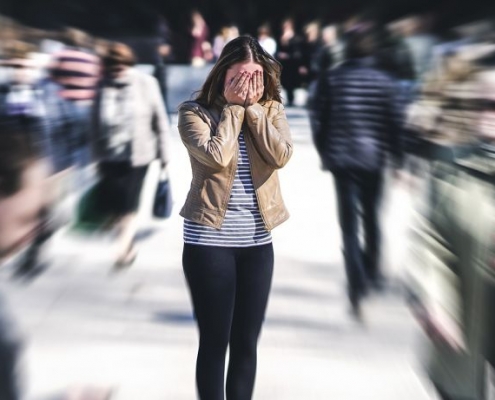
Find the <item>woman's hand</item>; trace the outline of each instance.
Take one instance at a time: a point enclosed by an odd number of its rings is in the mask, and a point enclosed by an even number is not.
[[[262,97],[264,92],[263,75],[263,71],[255,71],[251,76],[249,82],[247,95],[245,100],[244,107],[249,107],[249,106],[257,103]]]
[[[244,106],[245,105],[247,94],[248,96],[250,77],[251,77],[250,73],[244,71],[244,72],[239,73],[231,79],[229,83],[225,86],[224,93],[225,98],[228,103],[233,104]]]

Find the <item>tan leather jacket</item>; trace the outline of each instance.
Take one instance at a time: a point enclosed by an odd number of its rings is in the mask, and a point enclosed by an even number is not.
[[[180,215],[189,220],[219,229],[223,222],[230,196],[236,169],[239,151],[238,138],[242,128],[250,162],[252,179],[260,210],[266,229],[271,230],[289,218],[289,214],[282,199],[277,170],[285,165],[291,157],[293,150],[289,127],[283,105],[275,101],[270,101],[263,104],[255,104],[246,108],[238,105],[232,105],[219,102],[213,107],[208,109],[193,100],[180,104],[178,112],[178,127],[181,138],[188,151],[192,169],[192,183]]]

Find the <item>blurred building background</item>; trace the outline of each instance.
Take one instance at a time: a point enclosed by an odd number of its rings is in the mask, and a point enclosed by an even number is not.
[[[31,27],[49,30],[58,29],[63,26],[73,26],[84,30],[96,36],[145,36],[158,34],[159,16],[165,17],[170,27],[174,52],[173,62],[182,63],[187,62],[187,55],[183,51],[190,39],[188,34],[189,18],[192,9],[199,9],[208,22],[212,35],[224,25],[230,23],[237,24],[241,32],[255,34],[261,22],[269,21],[276,37],[279,33],[281,20],[290,15],[295,15],[299,30],[308,21],[319,19],[323,24],[332,23],[339,23],[358,14],[363,15],[385,24],[410,14],[429,12],[435,19],[435,30],[445,33],[452,27],[493,15],[495,5],[482,0],[467,1],[461,0],[382,0],[368,1],[364,0],[336,1],[312,0],[306,1],[292,0],[284,2],[283,7],[277,3],[254,0],[243,2],[242,6],[237,3],[226,0],[184,1],[173,0],[169,1],[149,0],[143,1],[54,0],[41,2],[34,0],[24,0],[20,1],[6,0],[0,4],[0,14],[11,17]]]

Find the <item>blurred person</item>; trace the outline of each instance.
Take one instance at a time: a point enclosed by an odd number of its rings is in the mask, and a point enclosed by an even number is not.
[[[427,190],[413,226],[415,239],[412,243],[406,282],[409,306],[426,335],[422,343],[421,359],[428,376],[442,400],[488,400],[493,392],[493,353],[494,321],[493,314],[495,281],[493,271],[493,215],[495,140],[493,120],[493,99],[494,81],[493,65],[482,67],[479,61],[469,60],[477,68],[468,76],[472,86],[476,90],[474,103],[457,102],[456,110],[477,108],[477,116],[461,122],[470,132],[461,139],[456,135],[450,135],[449,128],[454,119],[446,125],[438,125],[438,135],[425,137],[424,154],[429,173],[425,178]],[[456,65],[456,73],[462,72],[461,82],[467,78],[466,66]],[[463,101],[470,99],[462,97]]]
[[[401,21],[391,23],[387,26],[380,26],[379,31],[379,41],[378,58],[381,68],[400,81],[401,85],[405,87],[406,83],[410,86],[415,83],[416,76],[414,70],[414,66],[411,51],[405,42],[405,38],[402,27],[403,22]]]
[[[210,30],[203,16],[198,9],[194,9],[191,13],[191,23],[190,32],[192,39],[191,51],[190,56],[192,66],[203,66],[208,62],[212,61],[213,55],[211,43],[209,42]]]
[[[402,27],[401,31],[406,45],[409,49],[412,58],[415,78],[416,81],[421,81],[426,73],[431,69],[434,52],[434,48],[440,43],[439,39],[432,31],[433,19],[431,15],[416,15],[405,19],[402,23]]]
[[[331,68],[339,64],[343,61],[343,45],[342,41],[339,37],[337,25],[324,25],[321,30],[321,46],[316,57],[316,67],[319,73]]]
[[[31,141],[28,134],[22,130],[1,130],[0,135],[0,268],[16,267],[16,263],[37,239],[45,221],[45,209],[51,206],[54,187],[50,167],[35,145]],[[28,368],[24,363],[25,337],[16,320],[14,310],[10,309],[6,299],[0,291],[0,399],[5,400],[20,400],[25,399],[26,387],[25,387]],[[109,400],[112,392],[110,388],[82,386],[75,389],[70,389],[61,395],[60,400]]]
[[[301,65],[302,55],[302,38],[296,31],[295,20],[291,17],[283,19],[281,26],[281,33],[278,39],[276,57],[277,60],[281,63],[283,72],[281,76],[281,84],[286,93],[286,104],[290,107],[294,105],[295,93],[295,89],[299,88],[301,83],[299,69]]]
[[[306,106],[309,111],[315,108],[314,102],[315,100],[317,84],[321,75],[326,73],[326,71],[340,64],[343,60],[343,48],[344,46],[341,39],[339,39],[337,26],[333,25],[326,25],[321,30],[321,40],[320,45],[312,58],[311,63],[312,74],[307,91],[308,92]],[[314,118],[310,118],[310,125],[317,123]]]
[[[339,66],[322,75],[318,83],[314,105],[311,115],[316,121],[313,125],[313,140],[324,167],[333,174],[337,198],[338,216],[342,234],[343,252],[348,284],[348,294],[353,313],[359,316],[360,310],[360,303],[370,285],[379,289],[383,284],[383,276],[380,265],[381,239],[379,216],[383,189],[384,173],[387,163],[387,153],[392,154],[393,168],[399,168],[402,160],[400,111],[397,107],[395,96],[396,87],[394,80],[385,73],[374,66],[374,56],[376,48],[376,40],[372,29],[364,28],[348,34],[345,51],[345,61]],[[364,236],[364,247],[360,243],[360,216],[361,214]]]
[[[93,103],[100,74],[100,59],[90,47],[90,38],[84,31],[68,27],[61,35],[65,45],[63,49],[53,54],[49,70],[51,79],[60,85],[59,95],[64,100],[66,108],[70,117],[71,133],[74,143],[73,151],[71,155],[76,172],[80,187],[87,185],[87,169],[90,163],[90,152],[89,141],[91,133],[91,108]]]
[[[239,31],[236,25],[225,25],[220,28],[220,30],[214,38],[213,42],[213,46],[212,50],[214,55],[214,62],[218,59],[222,51],[224,46],[231,40],[239,36]]]
[[[322,46],[321,33],[321,27],[319,21],[310,21],[304,27],[304,37],[302,43],[302,50],[301,65],[299,68],[299,73],[301,77],[301,85],[307,89],[311,83],[317,76],[317,56]]]
[[[401,88],[406,94],[408,103],[414,100],[418,93],[418,89],[423,82],[426,76],[433,68],[433,64],[434,50],[439,41],[432,33],[426,33],[427,29],[426,25],[419,16],[410,16],[395,22],[390,25],[388,30],[387,43],[388,46],[383,49],[383,53],[388,53],[393,63],[391,66],[392,72],[397,76],[401,83]]]
[[[2,127],[0,134],[0,268],[12,268],[17,276],[21,267],[23,277],[29,274],[38,274],[32,269],[28,271],[25,262],[25,253],[29,254],[38,241],[46,234],[46,213],[53,203],[55,186],[49,163],[36,144],[32,141],[25,127],[12,126],[8,128]],[[6,300],[0,294],[0,398],[7,400],[17,400],[24,399],[26,370],[22,362],[24,336],[17,325],[14,314],[7,306]],[[73,397],[78,400],[103,400],[109,397]]]
[[[277,41],[272,35],[270,23],[266,22],[258,27],[257,34],[257,38],[260,44],[266,52],[272,56],[275,56],[277,49]]]
[[[132,50],[127,45],[120,43],[113,43],[109,47],[103,60],[104,76],[98,88],[93,111],[94,117],[94,130],[92,138],[93,157],[97,164],[99,179],[97,194],[98,203],[105,214],[112,218],[119,228],[117,259],[115,263],[116,268],[132,265],[137,255],[137,251],[134,240],[137,228],[137,220],[136,215],[142,186],[149,164],[159,155],[163,171],[168,163],[168,137],[171,132],[166,108],[162,98],[157,79],[134,68],[135,59]]]
[[[14,132],[18,135],[22,135],[36,150],[37,154],[47,162],[51,171],[56,158],[55,148],[59,142],[53,140],[50,109],[46,101],[43,83],[33,78],[37,75],[32,73],[34,66],[25,46],[18,42],[11,49],[8,60],[5,60],[4,65],[10,69],[11,73],[8,82],[0,88],[0,131],[5,134]],[[24,276],[42,271],[46,267],[40,257],[43,246],[52,235],[54,227],[47,208],[43,211],[43,222],[36,231],[36,235],[31,242],[29,248],[18,261],[16,273],[20,276]]]
[[[251,399],[255,382],[258,338],[261,330],[270,290],[274,263],[271,230],[289,218],[282,198],[277,171],[289,161],[293,151],[289,127],[279,91],[280,64],[262,48],[256,38],[249,36],[240,36],[227,44],[195,100],[184,102],[179,108],[179,132],[190,157],[193,177],[190,190],[180,213],[184,220],[183,266],[199,330],[199,348],[196,367],[197,390],[201,399],[224,399],[225,382],[224,375],[226,352],[229,347],[229,360],[226,384],[226,394],[229,399]]]
[[[320,44],[313,54],[309,64],[312,71],[311,78],[308,84],[307,93],[306,107],[310,112],[315,109],[316,93],[320,76],[326,73],[326,71],[334,67],[342,62],[343,45],[337,35],[337,27],[334,25],[326,25],[321,30],[321,37]],[[315,118],[309,118],[311,129],[314,132],[318,124]]]
[[[167,66],[174,57],[172,45],[172,33],[167,18],[163,15],[151,16],[149,21],[150,27],[148,33],[140,34],[127,34],[114,37],[112,41],[117,41],[125,44],[131,48],[134,54],[136,61],[136,65],[143,70],[156,78],[159,83],[164,103],[166,103],[167,95]],[[101,50],[105,51],[104,46]]]
[[[402,20],[391,24],[386,27],[381,27],[380,32],[380,43],[378,53],[379,67],[386,72],[397,81],[398,87],[398,93],[397,100],[404,114],[417,95],[418,84],[415,73],[412,52],[405,41],[405,37],[402,31]],[[411,131],[405,128],[403,132],[404,170],[408,172],[408,178],[420,173],[420,164],[417,159],[417,154],[420,144],[416,135]]]
[[[14,255],[28,248],[36,238],[43,222],[43,214],[49,202],[49,187],[48,180],[50,172],[49,166],[33,144],[28,134],[20,128],[18,129],[13,128],[9,130],[2,129],[0,137],[0,265]]]
[[[27,135],[22,130],[6,132],[4,128],[0,134],[0,268],[5,267],[17,256],[30,246],[42,222],[42,214],[46,205],[47,181],[48,175],[46,167],[42,161]],[[23,398],[24,388],[22,384],[24,380],[24,371],[22,367],[23,339],[5,299],[0,292],[0,398],[7,400],[19,400]]]
[[[154,76],[158,79],[161,89],[164,103],[167,104],[167,67],[174,57],[174,49],[172,45],[172,35],[168,21],[164,16],[159,16],[157,30],[159,41],[158,50],[159,56],[159,61],[156,67]]]

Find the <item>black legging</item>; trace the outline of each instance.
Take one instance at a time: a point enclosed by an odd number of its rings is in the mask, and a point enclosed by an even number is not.
[[[229,345],[229,362],[226,387],[227,400],[248,400],[252,397],[256,372],[257,354],[257,344],[267,305],[273,271],[274,257],[272,244],[243,248],[234,248],[185,244],[183,252],[183,266],[190,292],[198,326],[200,339],[196,370],[196,378],[198,393],[201,400],[224,400],[224,375],[226,351]]]

